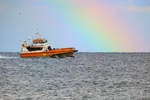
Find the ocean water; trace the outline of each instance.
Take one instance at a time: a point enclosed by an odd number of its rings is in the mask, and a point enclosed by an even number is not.
[[[0,53],[0,100],[150,100],[150,53],[77,53],[74,58],[65,58],[61,59],[51,58],[26,58],[24,59],[19,57],[19,53]]]

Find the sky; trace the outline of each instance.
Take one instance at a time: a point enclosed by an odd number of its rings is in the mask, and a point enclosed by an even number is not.
[[[34,38],[34,33],[40,30],[40,34],[50,42],[54,48],[62,48],[73,47],[77,48],[81,52],[150,52],[150,0],[0,0],[0,52],[19,52],[21,49],[21,43],[25,40],[27,40],[29,36]]]

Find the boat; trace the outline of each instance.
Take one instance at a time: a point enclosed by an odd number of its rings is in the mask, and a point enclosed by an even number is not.
[[[77,48],[61,48],[55,49],[57,48],[52,48],[51,43],[48,43],[48,40],[44,38],[43,39],[39,33],[38,31],[36,34],[36,38],[34,39],[32,39],[32,43],[30,43],[26,41],[25,40],[22,44],[20,56],[21,58],[25,58],[38,57],[46,57],[59,58],[70,57],[74,57],[74,53],[78,51],[78,50],[75,49]]]

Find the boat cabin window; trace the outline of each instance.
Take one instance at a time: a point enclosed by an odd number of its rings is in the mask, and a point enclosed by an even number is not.
[[[47,40],[45,41],[33,42],[35,44],[43,43],[47,43]]]
[[[42,50],[44,48],[40,47],[28,47],[26,48],[30,51],[35,51]]]
[[[49,46],[48,45],[48,50],[52,50],[53,49]]]

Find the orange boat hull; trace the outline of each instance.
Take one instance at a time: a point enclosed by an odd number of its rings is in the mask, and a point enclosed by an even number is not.
[[[46,51],[34,52],[25,53],[21,53],[20,55],[22,58],[35,57],[40,57],[47,56],[51,57],[60,56],[61,58],[62,55],[73,56],[74,53],[78,51],[74,48],[62,48],[64,49],[59,49]]]

